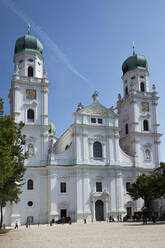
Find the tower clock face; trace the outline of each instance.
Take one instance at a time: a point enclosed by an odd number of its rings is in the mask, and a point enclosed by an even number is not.
[[[145,102],[143,102],[141,103],[142,111],[149,112],[149,103]]]
[[[29,99],[36,99],[36,90],[31,89],[27,89],[26,92],[26,98]]]

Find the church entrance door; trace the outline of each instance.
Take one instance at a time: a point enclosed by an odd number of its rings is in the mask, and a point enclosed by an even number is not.
[[[95,204],[95,216],[96,214],[95,218],[96,216],[96,221],[104,221],[104,205],[103,201],[99,200],[97,200]]]
[[[66,217],[67,217],[67,210],[65,209],[61,209],[61,218]]]
[[[127,213],[128,219],[131,219],[132,217],[132,208],[131,207],[127,207]]]

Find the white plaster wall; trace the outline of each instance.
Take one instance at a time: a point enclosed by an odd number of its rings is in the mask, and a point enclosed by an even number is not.
[[[25,50],[27,51],[23,51],[15,55],[14,60],[14,67],[16,72],[16,68],[17,66],[19,68],[19,72],[20,76],[28,76],[28,68],[29,66],[33,67],[34,77],[38,78],[42,78],[43,76],[43,57],[39,54],[35,52],[29,51]],[[32,60],[34,61],[29,61],[29,59]]]
[[[46,223],[47,221],[47,174],[46,170],[30,168],[28,168],[25,174],[24,181],[25,184],[22,187],[23,192],[20,196],[20,200],[18,204],[12,203],[14,204],[8,204],[6,208],[5,207],[4,218],[4,223],[7,225],[13,225],[14,227],[16,220],[17,220],[19,224],[23,225],[26,224],[28,215],[29,216],[33,216],[34,220],[34,223]],[[27,183],[28,179],[32,179],[33,181],[33,186],[34,186],[33,190],[28,190],[27,187]],[[29,200],[33,202],[33,206],[29,207],[27,204]]]

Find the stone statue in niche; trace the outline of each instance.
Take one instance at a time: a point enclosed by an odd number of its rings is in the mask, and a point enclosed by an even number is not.
[[[47,78],[47,72],[45,68],[43,72],[43,77],[46,78]]]
[[[31,144],[28,144],[28,154],[30,158],[34,156],[34,148],[33,144],[29,143]]]
[[[150,160],[151,159],[151,155],[149,150],[147,149],[145,152],[145,154],[146,160]]]
[[[15,72],[16,75],[20,74],[19,73],[19,67],[20,66],[16,65]]]

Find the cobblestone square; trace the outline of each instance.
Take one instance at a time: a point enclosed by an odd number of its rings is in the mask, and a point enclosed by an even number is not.
[[[0,234],[0,248],[66,248],[64,247],[71,248],[114,248],[156,248],[165,248],[165,224],[159,223],[154,225],[150,223],[148,225],[144,225],[141,223],[116,223],[99,222],[95,223],[91,223],[83,224],[81,223],[69,225],[70,224],[60,225],[54,225],[51,227],[47,225],[41,225],[38,227],[37,225],[26,228],[24,225],[17,230],[14,229],[4,235]]]

